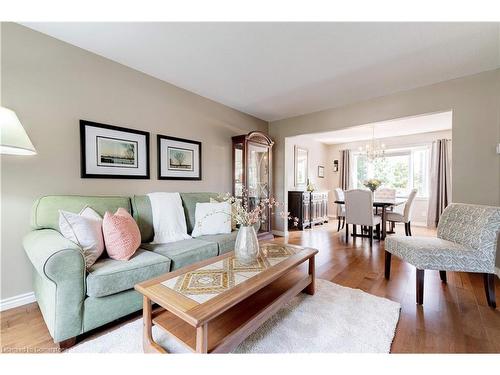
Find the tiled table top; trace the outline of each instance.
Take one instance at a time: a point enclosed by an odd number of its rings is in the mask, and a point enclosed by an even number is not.
[[[179,293],[188,298],[200,303],[205,302],[260,273],[268,268],[277,264],[301,250],[287,245],[265,244],[261,246],[259,258],[251,265],[240,264],[234,256],[229,257],[219,261],[167,280],[160,284]]]

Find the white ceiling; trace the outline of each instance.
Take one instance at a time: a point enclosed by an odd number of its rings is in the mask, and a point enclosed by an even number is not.
[[[452,129],[452,112],[446,112],[424,115],[408,117],[362,125],[334,131],[308,135],[308,137],[320,142],[327,144],[340,144],[366,140],[372,139],[373,131],[376,139],[425,133]]]
[[[24,23],[24,25],[95,53],[264,120],[271,121],[325,109],[480,72],[500,67],[500,23],[164,23]]]

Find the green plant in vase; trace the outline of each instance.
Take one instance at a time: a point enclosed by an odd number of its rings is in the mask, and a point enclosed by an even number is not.
[[[370,179],[363,182],[363,185],[369,189],[373,192],[376,191],[377,188],[381,186],[382,182],[381,180],[377,179]]]
[[[307,181],[307,185],[306,190],[309,192],[313,192],[315,189],[314,185],[311,183],[310,182],[309,178]]]

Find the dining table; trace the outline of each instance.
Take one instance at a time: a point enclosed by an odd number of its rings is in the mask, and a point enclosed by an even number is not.
[[[398,206],[406,203],[407,198],[401,198],[395,197],[397,198],[374,198],[373,205],[374,208],[381,208],[381,219],[382,223],[381,234],[381,240],[384,240],[387,234],[386,225],[386,213],[389,208]],[[339,204],[345,204],[345,200],[335,200],[334,203]]]

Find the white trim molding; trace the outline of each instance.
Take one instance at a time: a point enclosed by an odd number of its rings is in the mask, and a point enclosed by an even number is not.
[[[272,230],[272,234],[276,235],[277,236],[284,237],[288,237],[289,233],[288,231]]]
[[[34,292],[27,292],[29,293],[22,294],[4,299],[3,298],[0,302],[0,311],[4,311],[31,303],[36,302],[36,298],[34,294]]]

